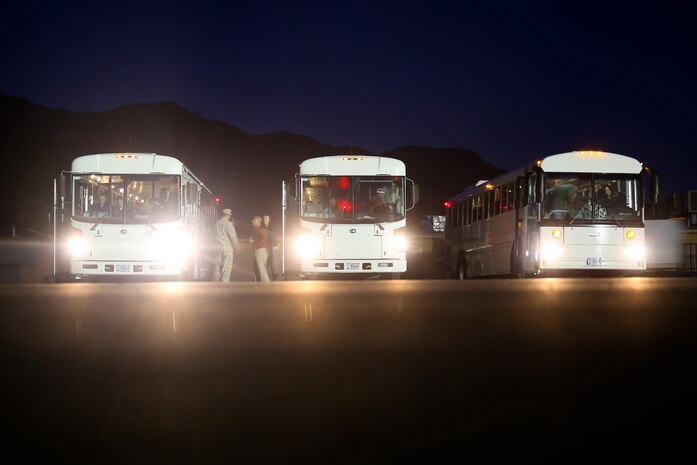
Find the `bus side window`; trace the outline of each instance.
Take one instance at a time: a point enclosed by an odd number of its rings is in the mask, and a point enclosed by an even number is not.
[[[517,208],[523,208],[527,203],[527,191],[526,187],[527,185],[526,178],[521,176],[516,179],[516,204]]]
[[[493,192],[494,210],[493,214],[498,216],[501,212],[501,187],[497,187]]]
[[[500,209],[500,213],[506,213],[508,210],[508,203],[507,199],[508,195],[508,185],[504,185],[501,189]]]
[[[484,203],[485,196],[484,194],[480,194],[477,198],[477,204],[476,221],[480,221],[484,219],[485,210],[484,209],[485,201]]]

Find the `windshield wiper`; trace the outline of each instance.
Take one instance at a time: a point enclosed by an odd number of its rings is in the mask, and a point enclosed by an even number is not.
[[[582,209],[578,210],[574,216],[567,224],[567,226],[571,226],[583,211],[583,207]]]

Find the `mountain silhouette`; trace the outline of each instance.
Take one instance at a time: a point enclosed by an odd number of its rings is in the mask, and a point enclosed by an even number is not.
[[[376,154],[364,148],[324,144],[308,137],[283,131],[260,135],[248,133],[223,122],[207,119],[172,102],[144,103],[127,105],[101,112],[79,112],[47,108],[24,99],[0,94],[0,155],[7,169],[2,185],[5,207],[0,219],[0,235],[33,233],[48,233],[48,217],[53,197],[53,180],[64,170],[69,170],[73,159],[78,156],[95,153],[118,152],[151,152],[180,158],[222,200],[221,205],[232,209],[238,225],[247,225],[252,215],[268,213],[277,221],[281,219],[281,180],[292,180],[300,162],[310,157],[343,154]],[[381,154],[403,160],[407,166],[407,175],[420,185],[420,202],[409,216],[413,218],[442,213],[444,200],[479,179],[489,179],[504,171],[488,163],[473,151],[460,148],[435,148],[415,146],[404,146]]]

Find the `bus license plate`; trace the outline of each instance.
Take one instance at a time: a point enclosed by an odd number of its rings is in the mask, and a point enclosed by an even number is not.
[[[359,265],[361,264],[357,263],[347,263],[347,270],[352,271],[357,271],[360,269]]]
[[[130,272],[130,265],[126,264],[117,264],[115,267],[115,271],[118,272]]]
[[[600,258],[587,258],[587,266],[601,266],[602,264],[602,259]]]

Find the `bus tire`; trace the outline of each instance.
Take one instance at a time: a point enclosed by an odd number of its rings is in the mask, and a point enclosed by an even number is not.
[[[522,271],[520,259],[520,241],[516,241],[512,246],[510,264],[510,271],[511,277],[518,279],[526,277]]]

